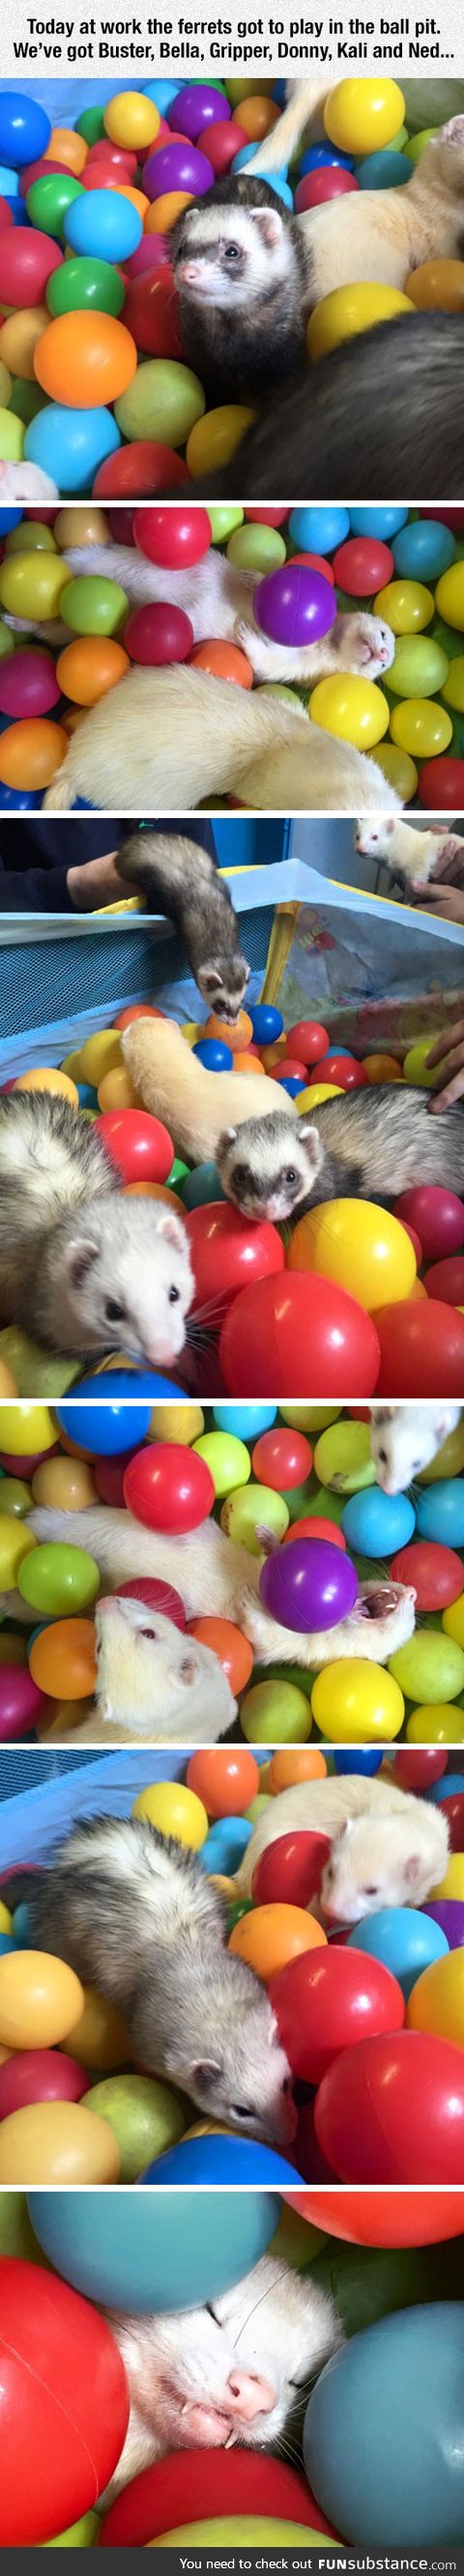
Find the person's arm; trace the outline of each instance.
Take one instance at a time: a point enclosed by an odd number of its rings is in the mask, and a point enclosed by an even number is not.
[[[51,868],[31,867],[21,871],[7,869],[0,873],[0,912],[52,913],[56,915],[96,911],[119,900],[127,900],[127,886],[117,874],[117,853],[112,853],[80,865]]]
[[[453,1023],[449,1030],[442,1031],[431,1048],[427,1060],[429,1067],[439,1066],[440,1070],[437,1088],[430,1100],[429,1105],[431,1114],[438,1114],[464,1098],[464,1018]]]

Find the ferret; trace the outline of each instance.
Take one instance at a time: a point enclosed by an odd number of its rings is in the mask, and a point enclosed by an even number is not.
[[[218,796],[232,790],[244,805],[263,811],[329,811],[400,810],[400,799],[374,760],[319,728],[301,711],[259,690],[251,692],[183,664],[155,670],[135,667],[87,713],[71,738],[65,759],[44,799],[43,811],[68,812],[79,797],[108,812],[185,812],[207,802],[213,809]]]
[[[423,1905],[433,1886],[440,1884],[446,1872],[449,1842],[448,1824],[442,1809],[377,1778],[367,1781],[357,1774],[302,1782],[278,1794],[258,1820],[234,1881],[239,1896],[251,1894],[254,1873],[262,1853],[288,1832],[320,1831],[331,1839],[331,1852],[321,1878],[320,1901],[324,1916],[334,1923],[354,1924],[388,1906]]]
[[[438,824],[423,831],[414,828],[410,822],[400,818],[395,820],[374,816],[355,823],[353,835],[355,849],[360,855],[372,857],[375,861],[384,865],[402,880],[405,886],[419,889],[432,878],[438,859],[451,861],[455,855],[462,868],[463,852],[462,837],[448,830],[445,824]]]
[[[177,1153],[196,1163],[215,1159],[224,1117],[233,1114],[238,1123],[250,1120],[250,1076],[244,1073],[232,1072],[217,1073],[205,1066],[195,1054],[175,1022],[138,1018],[124,1033],[122,1043],[124,1059],[132,1079],[145,1107],[166,1123]],[[253,1077],[253,1097],[260,1122],[275,1114],[275,1083],[262,1070]],[[294,1102],[290,1101],[290,1122],[296,1121]]]
[[[195,498],[211,502],[224,499],[267,502],[283,491],[290,502],[335,499],[354,504],[366,498],[383,500],[386,490],[395,501],[413,489],[417,501],[440,501],[444,490],[453,501],[462,499],[462,441],[460,424],[464,389],[464,322],[462,313],[410,310],[348,340],[275,393],[248,428],[230,462],[204,481],[195,479]]]
[[[238,570],[214,546],[191,570],[169,571],[145,560],[136,547],[95,546],[71,547],[66,557],[73,577],[99,574],[122,585],[132,606],[159,601],[179,604],[191,620],[195,645],[211,638],[235,642],[245,652],[257,681],[294,679],[311,682],[349,670],[375,682],[388,670],[394,658],[395,638],[384,620],[364,611],[338,612],[327,634],[312,644],[293,647],[273,642],[255,622],[252,605],[257,585],[256,573]]]
[[[201,2308],[151,2315],[127,2316],[108,2312],[108,2320],[121,2352],[131,2400],[128,2433],[116,2471],[102,2502],[107,2509],[122,2489],[141,2471],[175,2450],[240,2446],[264,2451],[282,2443],[298,2401],[302,2404],[309,2385],[344,2338],[333,2298],[314,2283],[310,2271],[302,2276],[271,2253],[263,2257],[246,2277]]]
[[[204,1002],[226,1022],[235,1023],[249,983],[250,968],[240,948],[238,922],[227,886],[208,852],[185,837],[134,832],[118,851],[118,875],[144,893],[150,913],[162,907],[175,925],[183,941],[188,963]]]
[[[437,1403],[373,1404],[371,1408],[370,1437],[377,1482],[388,1495],[395,1495],[408,1489],[415,1478],[419,1477],[459,1426],[461,1418],[461,1406],[442,1402]]]
[[[178,1629],[174,1622],[129,1596],[102,1596],[95,1610],[97,1673],[94,1707],[77,1727],[54,1729],[55,1739],[76,1743],[182,1745],[213,1743],[228,1732],[238,1712],[223,1666],[211,1649]]]
[[[207,1877],[196,1854],[141,1819],[115,1820],[101,1816],[80,1823],[54,1855],[51,1867],[31,1881],[30,1906],[33,1946],[56,1954],[121,2010],[127,2022],[131,2054],[147,2073],[168,2080],[210,2118],[274,2144],[288,2143],[295,2134],[296,2118],[291,2097],[291,2075],[268,1999],[252,1970],[225,1948],[226,1912],[218,1891]]]
[[[6,504],[14,504],[26,507],[35,503],[45,503],[60,499],[58,486],[42,468],[23,460],[16,463],[1,463],[0,468],[0,498],[2,506]]]
[[[15,1092],[0,1099],[0,1320],[4,1324],[15,1322],[44,1348],[72,1357],[117,1350],[157,1367],[173,1363],[184,1346],[187,1314],[195,1291],[187,1233],[175,1209],[142,1196],[134,1200],[121,1193],[120,1176],[95,1127],[80,1120],[70,1102],[47,1092]]]
[[[126,1510],[93,1504],[83,1512],[65,1513],[35,1506],[28,1524],[38,1543],[63,1539],[90,1552],[96,1560],[103,1584],[114,1590],[118,1583],[133,1576],[160,1577],[180,1590],[188,1620],[203,1616],[206,1602],[209,1615],[226,1618],[241,1628],[263,1663],[295,1661],[295,1634],[272,1620],[261,1603],[259,1591],[260,1558],[252,1558],[248,1549],[231,1541],[227,1531],[228,1509],[225,1503],[221,1527],[211,1518],[186,1538],[171,1538],[134,1522]],[[382,1664],[414,1633],[415,1594],[413,1588],[377,1578],[361,1583],[352,1612],[332,1629],[298,1636],[298,1662],[309,1670],[351,1655]],[[264,1524],[259,1533],[264,1554],[268,1553],[274,1537]],[[10,1617],[16,1617],[16,1596],[8,1595],[4,1603]],[[18,1594],[19,1616],[24,1618],[24,1604]]]
[[[216,1162],[224,1194],[249,1218],[283,1224],[328,1199],[354,1197],[394,1201],[407,1187],[434,1183],[464,1194],[464,1112],[459,1102],[437,1120],[429,1118],[429,1095],[420,1088],[381,1085],[338,1095],[323,1102],[308,1115],[298,1118],[277,1109],[273,1118],[251,1117],[239,1126],[226,1127],[217,1143]]]

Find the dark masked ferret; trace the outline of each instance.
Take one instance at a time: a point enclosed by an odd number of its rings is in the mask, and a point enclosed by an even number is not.
[[[134,832],[118,851],[118,874],[145,894],[149,912],[163,908],[182,938],[188,963],[209,1011],[215,1011],[223,1021],[235,1022],[246,991],[251,971],[239,945],[238,923],[227,886],[208,852],[186,837]]]
[[[303,2277],[271,2253],[263,2257],[246,2277],[201,2308],[151,2315],[120,2316],[109,2313],[108,2319],[123,2359],[131,2401],[128,2433],[116,2472],[102,2501],[106,2507],[140,2471],[175,2450],[240,2446],[263,2450],[282,2443],[298,2401],[302,2404],[309,2385],[344,2338],[332,2296],[318,2287],[309,2271]]]
[[[186,1231],[174,1208],[141,1197],[128,1200],[121,1192],[120,1176],[95,1128],[80,1119],[69,1102],[48,1092],[17,1092],[0,1099],[0,1322],[15,1323],[50,1351],[79,1357],[116,1350],[157,1367],[174,1362],[184,1345],[186,1318],[193,1297],[194,1283]]]
[[[231,461],[208,479],[206,489],[200,477],[195,483],[195,498],[211,501],[240,497],[246,503],[272,501],[277,490],[285,493],[289,501],[323,499],[383,499],[386,491],[396,500],[412,489],[421,501],[440,500],[444,489],[452,499],[462,500],[462,407],[464,392],[464,321],[461,313],[406,311],[393,320],[357,335],[277,392],[250,425]]]
[[[460,1104],[442,1113],[439,1120],[430,1117],[428,1094],[421,1089],[384,1085],[339,1095],[320,1104],[311,1114],[296,1119],[279,1110],[270,1118],[251,1118],[238,1129],[228,1127],[220,1138],[215,1156],[223,1190],[248,1217],[282,1224],[321,1202],[341,1197],[394,1200],[409,1186],[435,1183],[464,1194],[464,1111]]]
[[[272,1800],[258,1821],[243,1858],[235,1882],[239,1896],[251,1893],[254,1872],[262,1852],[288,1832],[319,1831],[329,1837],[332,1848],[321,1879],[321,1903],[324,1913],[336,1922],[355,1923],[389,1906],[422,1905],[433,1887],[441,1883],[447,1868],[449,1837],[448,1823],[441,1808],[404,1791],[387,1781],[350,1776],[297,1783]]]
[[[30,1905],[33,1946],[56,1954],[121,2010],[126,2018],[133,2057],[148,2073],[167,2079],[213,2119],[273,2143],[289,2142],[296,2125],[291,2096],[291,2076],[268,1999],[253,1972],[225,1947],[226,1910],[196,1855],[176,1840],[161,1835],[143,1820],[114,1820],[101,1817],[80,1823],[57,1852],[52,1866],[31,1883]]]

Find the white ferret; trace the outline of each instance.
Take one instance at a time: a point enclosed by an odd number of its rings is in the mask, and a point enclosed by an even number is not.
[[[455,854],[462,867],[463,855],[463,838],[449,831],[445,823],[421,831],[401,817],[395,819],[374,815],[355,823],[353,836],[355,848],[360,855],[372,857],[377,863],[381,863],[404,880],[405,885],[418,889],[432,878],[438,859],[452,860]]]
[[[361,610],[337,614],[326,636],[306,647],[274,643],[257,624],[252,613],[257,573],[237,570],[213,545],[192,569],[167,570],[147,560],[136,547],[92,544],[68,549],[66,559],[73,579],[98,574],[123,586],[131,607],[158,602],[178,604],[190,619],[196,645],[212,638],[234,642],[245,652],[257,681],[295,679],[312,681],[348,670],[375,681],[390,667],[395,652],[395,639],[385,620]]]
[[[461,1406],[444,1402],[427,1401],[391,1404],[373,1404],[371,1408],[371,1446],[378,1484],[389,1495],[395,1495],[406,1490],[423,1472],[454,1434],[461,1421]],[[443,1475],[447,1473],[447,1460],[443,1457]],[[454,1472],[450,1462],[449,1473]]]
[[[24,460],[14,464],[1,463],[0,468],[0,498],[2,506],[6,504],[14,504],[26,507],[36,503],[45,503],[60,499],[58,487],[49,475],[41,468]]]
[[[154,1830],[145,1819],[119,1819],[96,1816],[79,1822],[54,1855],[50,1866],[31,1877],[29,1896],[33,1945],[60,1957],[124,2013],[132,2058],[148,2073],[162,2077],[186,2094],[207,2117],[273,2144],[289,2143],[297,2130],[290,2071],[270,2002],[253,1970],[226,1947],[227,1916],[222,1897],[203,1870],[198,1855],[179,1842]]]
[[[46,812],[68,811],[79,797],[110,813],[183,813],[231,791],[244,805],[263,811],[330,811],[345,813],[400,810],[400,799],[373,759],[324,731],[301,710],[259,690],[249,691],[183,664],[156,670],[135,668],[85,716],[70,741],[66,757],[43,801]]]
[[[213,1743],[229,1732],[238,1711],[224,1669],[211,1649],[178,1629],[173,1621],[131,1597],[102,1596],[95,1610],[97,1673],[94,1707],[76,1728],[54,1725],[54,1738],[75,1743],[185,1745]]]
[[[175,1209],[147,1198],[127,1198],[121,1190],[120,1175],[95,1128],[84,1124],[68,1101],[49,1092],[16,1090],[0,1100],[0,1321],[33,1330],[39,1344],[58,1353],[83,1356],[115,1350],[158,1367],[175,1361],[184,1346],[187,1316],[195,1289],[187,1232]]]
[[[337,287],[368,279],[403,290],[411,272],[432,258],[460,257],[464,193],[464,115],[454,116],[430,138],[407,184],[394,189],[362,190],[344,198],[342,211],[339,199],[301,214],[297,220],[307,256],[307,311]],[[247,171],[260,177],[287,164],[289,151],[295,149],[308,120],[307,90],[314,92],[315,83],[303,84],[279,124],[264,141]],[[329,85],[321,83],[311,106],[321,103]]]
[[[380,1779],[366,1780],[357,1774],[304,1781],[279,1793],[258,1820],[234,1881],[239,1895],[250,1895],[254,1873],[262,1853],[288,1832],[319,1831],[331,1840],[331,1852],[321,1877],[320,1902],[324,1916],[334,1922],[353,1925],[387,1907],[423,1904],[433,1887],[441,1883],[446,1871],[449,1843],[448,1823],[440,1806],[435,1806]]]
[[[308,2386],[344,2338],[332,2297],[313,2282],[310,2270],[302,2277],[271,2253],[264,2256],[245,2278],[200,2308],[174,2313],[126,2316],[109,2312],[108,2319],[122,2356],[130,2393],[130,2418],[125,2444],[113,2479],[102,2501],[107,2508],[129,2481],[171,2451],[196,2448],[231,2448],[234,2443],[254,2450],[270,2449],[282,2442],[294,2409],[302,2402]]]

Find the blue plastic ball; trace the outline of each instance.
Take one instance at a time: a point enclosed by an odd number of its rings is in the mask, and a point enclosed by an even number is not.
[[[81,1109],[85,1108],[98,1109],[98,1097],[95,1087],[91,1084],[85,1081],[81,1081],[76,1086],[78,1091],[79,1101]]]
[[[399,1906],[382,1908],[375,1916],[359,1923],[350,1934],[347,1946],[367,1953],[382,1962],[399,1982],[406,2001],[418,1978],[436,1959],[448,1952],[449,1945],[444,1932],[436,1922],[414,1907]]]
[[[85,1448],[89,1448],[97,1458],[121,1454],[142,1444],[149,1430],[152,1406],[157,1386],[157,1377],[141,1380],[130,1372],[116,1371],[103,1378],[93,1375],[82,1380],[77,1393],[77,1403],[66,1401],[56,1407],[56,1418],[59,1428]],[[145,1400],[127,1401],[140,1386]],[[150,1389],[149,1402],[145,1397],[148,1383]],[[98,1388],[98,1400],[89,1400],[96,1392]],[[178,1398],[179,1391],[170,1389]]]
[[[464,2448],[462,2438],[462,2395],[464,2364],[464,2313],[461,2306],[449,2301],[420,2305],[386,2317],[353,2337],[325,2368],[308,2403],[304,2432],[304,2455],[307,2478],[329,2520],[355,2544],[399,2550],[417,2546],[417,2534],[426,2551],[436,2545],[440,2551],[461,2540],[464,2526]]]
[[[291,1076],[283,1079],[279,1085],[279,1089],[285,1091],[286,1094],[292,1098],[296,1097],[302,1090],[306,1089],[307,1085],[306,1078]]]
[[[266,171],[266,179],[267,183],[276,195],[286,204],[292,209],[294,201],[292,191],[285,176],[279,172],[274,172]],[[256,144],[253,151],[256,152]]]
[[[123,261],[131,256],[138,247],[142,237],[143,227],[140,214],[130,201],[116,191],[98,188],[75,198],[69,208],[63,223],[63,231],[66,244],[78,255],[98,257],[109,262]]]
[[[275,2150],[252,2139],[218,2133],[185,2140],[180,2146],[170,2149],[149,2166],[140,2179],[143,2185],[164,2187],[170,2184],[185,2184],[189,2192],[194,2185],[244,2185],[266,2187],[268,2191],[296,2188],[302,2179],[293,2166]],[[227,2201],[227,2212],[232,2204]]]
[[[15,1910],[13,1916],[13,1932],[15,1945],[27,1949],[31,1947],[32,1932],[30,1910],[26,1903],[21,1903]]]
[[[207,1875],[220,1875],[233,1876],[238,1869],[245,1849],[253,1831],[253,1825],[245,1819],[228,1817],[215,1822],[198,1855],[201,1864]]]
[[[19,525],[23,517],[23,511],[22,507],[6,506],[0,509],[0,539],[7,535]]]
[[[6,786],[0,782],[0,811],[11,811],[17,813],[32,811],[40,809],[43,801],[42,791],[28,791]]]
[[[384,149],[369,155],[355,164],[355,172],[360,188],[373,191],[399,187],[409,182],[413,174],[413,165],[402,153]]]
[[[233,1402],[214,1405],[213,1410],[214,1421],[218,1429],[231,1433],[245,1441],[254,1440],[262,1433],[273,1426],[277,1417],[277,1405],[257,1401],[243,1404]]]
[[[37,465],[49,474],[62,494],[70,493],[75,497],[85,495],[92,486],[98,467],[122,445],[120,432],[110,411],[104,406],[83,410],[50,403],[36,415],[27,428],[24,443],[24,460]]]
[[[30,228],[30,220],[25,202],[18,196],[12,198],[6,198],[6,202],[10,204],[12,216],[13,228]]]
[[[231,166],[232,174],[234,174],[256,157],[257,146],[256,143],[250,143],[239,150],[234,156]]]
[[[0,195],[4,196],[9,201],[16,199],[19,193],[19,180],[18,173],[11,167],[7,165],[0,165]]]
[[[377,1772],[381,1766],[383,1755],[382,1751],[371,1750],[366,1748],[352,1751],[336,1751],[333,1756],[334,1767],[337,1773],[344,1774],[358,1773],[371,1776]]]
[[[350,532],[350,517],[346,508],[327,505],[301,505],[292,511],[288,525],[289,536],[298,549],[328,556],[345,541]]]
[[[24,93],[4,88],[0,100],[0,150],[15,169],[19,169],[45,155],[51,132],[50,119],[38,101]]]
[[[199,1166],[189,1174],[182,1185],[182,1194],[183,1204],[188,1210],[217,1201],[224,1200],[225,1194],[214,1162],[208,1162]]]
[[[377,537],[388,542],[406,525],[409,511],[401,506],[381,504],[377,505],[363,505],[350,508],[349,517],[350,529],[353,534]]]
[[[407,1545],[415,1529],[415,1514],[413,1506],[406,1495],[388,1496],[376,1486],[351,1496],[342,1513],[341,1528],[349,1546],[358,1549],[368,1557],[382,1558]]]
[[[252,1022],[253,1038],[258,1047],[274,1043],[283,1033],[284,1023],[282,1014],[276,1007],[264,1002],[258,1002],[249,1006],[249,1015]]]
[[[216,1039],[205,1039],[196,1043],[191,1052],[208,1070],[219,1073],[224,1071],[233,1069],[233,1052],[227,1045]]]
[[[188,2163],[175,2177],[183,2188],[165,2192],[158,2226],[154,2220],[150,2201],[144,2202],[139,2190],[129,2193],[122,2204],[118,2193],[90,2188],[75,2193],[32,2191],[28,2198],[29,2215],[39,2243],[60,2275],[90,2300],[133,2314],[176,2311],[198,2306],[221,2295],[247,2274],[269,2247],[280,2217],[280,2202],[276,2191],[254,2189],[254,2174],[246,2175],[251,2187],[225,2201],[212,2190],[198,2198],[193,2211]],[[290,2167],[285,2166],[285,2179],[295,2181]],[[214,2146],[230,2144],[214,2139]],[[165,2157],[163,2178],[168,2180]],[[267,2151],[257,2148],[258,2157]]]
[[[323,142],[309,147],[302,156],[299,167],[301,177],[322,167],[331,166],[341,167],[349,171],[354,171],[354,158],[331,145],[328,139]]]
[[[432,519],[416,520],[399,532],[393,543],[393,552],[396,571],[401,575],[410,576],[426,583],[439,577],[456,558],[456,543],[452,531]]]
[[[9,1935],[0,1932],[0,1957],[10,1952],[14,1951],[16,1945],[14,1939]]]
[[[464,1476],[451,1479],[444,1479],[421,1491],[417,1498],[416,1511],[417,1531],[421,1536],[454,1548],[459,1548],[464,1545]]]
[[[439,1804],[446,1798],[463,1792],[463,1774],[445,1772],[439,1780],[434,1782],[429,1789],[420,1793],[426,1796],[429,1802]]]
[[[160,78],[143,84],[144,95],[152,101],[157,107],[161,116],[165,117],[168,109],[177,95],[181,85],[178,79],[166,78]]]

